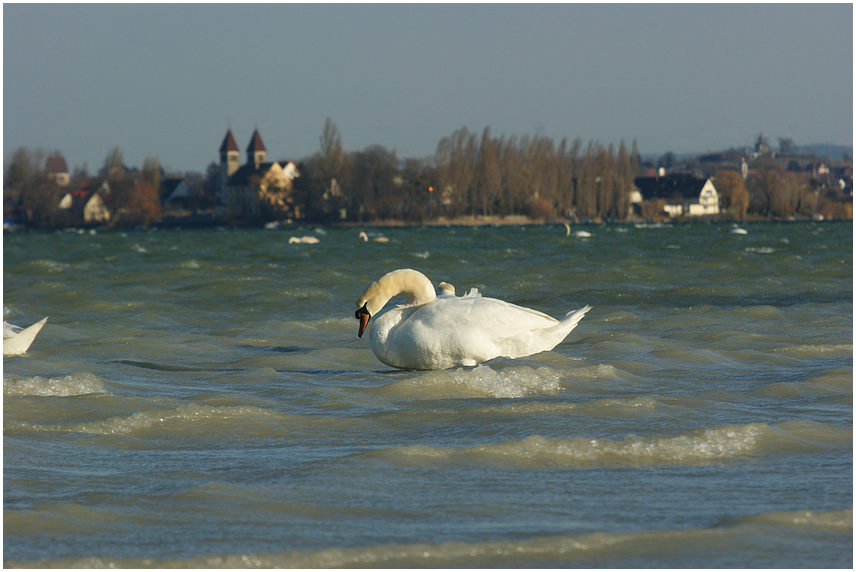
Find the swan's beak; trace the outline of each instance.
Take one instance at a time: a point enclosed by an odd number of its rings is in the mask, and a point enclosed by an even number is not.
[[[371,316],[366,307],[367,303],[355,312],[355,317],[360,321],[358,333],[358,337],[361,337],[365,330],[371,317]]]

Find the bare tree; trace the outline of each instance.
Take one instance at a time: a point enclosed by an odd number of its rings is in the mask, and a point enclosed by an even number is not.
[[[111,186],[120,181],[125,177],[126,172],[123,160],[123,156],[120,149],[117,145],[109,152],[105,159],[103,170],[108,182]]]
[[[744,185],[744,181],[741,174],[732,170],[722,170],[717,173],[713,181],[719,195],[722,209],[730,212],[741,219],[746,213],[749,203],[749,195]]]
[[[501,191],[502,175],[500,168],[500,155],[502,142],[491,139],[488,126],[483,131],[478,154],[475,182],[475,193],[482,215],[487,216],[493,214],[494,205]]]
[[[142,174],[142,180],[150,183],[154,189],[159,191],[161,186],[162,178],[160,163],[158,157],[147,157],[144,161],[141,176]]]

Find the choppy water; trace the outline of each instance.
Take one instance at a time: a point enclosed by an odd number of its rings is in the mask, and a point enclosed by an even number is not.
[[[262,566],[519,567],[852,567],[853,242],[851,224],[747,224],[748,235],[731,234],[729,225],[587,227],[591,238],[567,237],[563,226],[383,229],[389,243],[359,242],[353,229],[146,231],[123,233],[22,233],[3,236],[4,319],[23,326],[51,316],[26,356],[4,358],[4,562],[5,566],[240,567]],[[353,305],[365,286],[382,274],[399,267],[415,267],[432,279],[558,315],[588,303],[595,307],[556,350],[517,360],[500,359],[472,368],[428,372],[392,371],[375,359],[366,339],[358,339]],[[288,244],[289,236],[318,236],[319,244]]]

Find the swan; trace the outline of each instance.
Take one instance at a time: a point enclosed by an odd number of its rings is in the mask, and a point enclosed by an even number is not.
[[[369,240],[368,235],[363,231],[362,230],[359,234],[359,238],[364,242],[368,242]],[[373,242],[389,242],[389,239],[386,237],[380,236],[372,239]]]
[[[362,337],[371,319],[375,317],[370,336],[370,347],[381,362],[396,368],[421,370],[442,369],[458,366],[472,366],[500,356],[516,358],[550,350],[564,340],[591,307],[587,306],[569,313],[559,321],[541,312],[511,304],[498,299],[482,297],[475,288],[462,297],[455,296],[453,286],[442,282],[438,297],[430,280],[420,272],[410,269],[399,269],[386,274],[370,285],[358,299],[355,315],[359,322],[358,336]],[[399,294],[406,294],[407,302],[382,310],[388,301]]]
[[[455,296],[455,287],[450,284],[445,282],[441,282],[438,286],[438,292],[437,296]]]
[[[11,324],[7,322],[3,321],[3,355],[19,355],[25,353],[32,343],[34,339],[48,319],[47,317],[25,329]]]
[[[300,243],[312,244],[316,244],[320,242],[319,239],[313,236],[309,236],[297,237],[293,236],[289,238],[289,244]]]

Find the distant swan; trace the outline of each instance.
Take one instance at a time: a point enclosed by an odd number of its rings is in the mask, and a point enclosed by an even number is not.
[[[25,329],[8,323],[4,321],[3,326],[3,355],[19,355],[26,352],[41,329],[46,322],[48,318],[46,317]]]
[[[557,320],[541,312],[511,304],[497,299],[483,297],[474,289],[464,296],[454,296],[454,286],[441,282],[439,297],[429,279],[419,272],[411,269],[400,269],[388,273],[370,285],[358,299],[355,316],[360,320],[358,336],[362,336],[371,319],[375,317],[370,337],[371,348],[381,362],[396,368],[426,370],[475,365],[500,356],[516,358],[550,350],[564,340],[591,307],[586,306]],[[408,296],[406,303],[383,309],[389,300],[400,293]]]
[[[387,242],[390,240],[386,237],[380,236],[372,239],[373,242]],[[369,241],[368,235],[364,232],[362,230],[359,234],[359,238],[365,242]]]
[[[579,230],[574,232],[574,235],[579,238],[589,238],[592,236],[589,232],[581,230]]]
[[[300,243],[313,244],[320,243],[319,239],[313,236],[295,237],[293,236],[289,238],[289,244]]]
[[[747,235],[748,233],[749,232],[744,229],[736,226],[730,230],[730,233],[733,234],[743,235]]]

